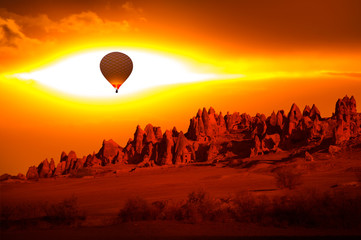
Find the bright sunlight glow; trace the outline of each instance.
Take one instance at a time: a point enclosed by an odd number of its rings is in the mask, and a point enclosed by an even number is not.
[[[220,79],[235,78],[242,77],[239,75],[223,75],[211,73],[197,73],[181,61],[171,57],[143,51],[114,49],[108,50],[95,51],[83,53],[69,57],[43,69],[27,73],[18,73],[13,76],[23,80],[33,80],[46,86],[62,92],[68,94],[79,96],[96,97],[114,97],[133,93],[148,89],[166,85]],[[121,87],[118,94],[115,94],[115,90],[111,85],[103,76],[99,68],[100,60],[108,53],[114,51],[119,51],[128,55],[133,60],[133,71],[127,80]]]

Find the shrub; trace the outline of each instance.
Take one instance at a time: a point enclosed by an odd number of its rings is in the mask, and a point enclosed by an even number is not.
[[[50,204],[46,202],[30,202],[19,204],[15,204],[1,205],[1,224],[0,224],[2,228],[15,227],[22,227],[35,226],[42,222],[59,225],[60,224],[72,224],[81,221],[85,219],[85,214],[80,211],[75,197],[71,197],[62,201],[58,203]]]
[[[318,193],[315,191],[309,191],[302,194],[287,196],[277,197],[273,199],[273,203],[269,214],[275,225],[293,225],[311,227],[342,227],[347,228],[360,226],[361,221],[361,208],[360,204],[361,200],[361,195],[355,196],[346,195],[342,192],[324,193]]]
[[[152,212],[151,207],[147,201],[139,197],[135,197],[135,198],[128,199],[123,209],[121,209],[118,215],[121,220],[125,222],[130,221],[134,221],[151,220],[152,218]]]
[[[164,220],[166,219],[166,215],[165,212],[169,205],[168,206],[168,201],[156,201],[152,203],[151,208],[151,215],[153,219],[157,219]]]
[[[198,222],[209,221],[213,220],[215,218],[215,214],[214,210],[218,207],[215,203],[209,196],[206,192],[202,190],[198,190],[198,191],[191,192],[188,196],[188,198],[184,205],[181,208],[181,219],[184,220],[194,223]]]
[[[361,222],[361,194],[346,194],[342,192],[320,193],[316,191],[305,191],[301,193],[289,193],[286,195],[269,198],[263,195],[258,195],[247,193],[241,194],[225,200],[210,198],[206,192],[200,191],[191,192],[186,200],[175,202],[159,201],[149,204],[146,200],[139,198],[135,198],[129,199],[119,213],[119,218],[124,221],[167,220],[173,220],[191,223],[197,223],[207,221],[212,221],[216,222],[225,221],[233,221],[263,224],[261,225],[282,226],[327,227],[325,228],[333,227],[356,228],[360,226]]]
[[[163,220],[172,220],[183,221],[193,223],[205,221],[213,221],[216,219],[224,218],[223,213],[224,212],[220,207],[220,203],[210,198],[206,192],[199,190],[190,193],[185,201],[174,202],[162,201],[157,201],[150,204],[145,200],[138,197],[129,199],[120,211],[118,215],[121,221],[135,221],[154,220],[158,219]]]
[[[65,199],[59,203],[53,204],[50,205],[45,207],[45,212],[46,214],[44,218],[47,221],[51,223],[64,224],[70,224],[74,223],[79,220],[83,220],[86,218],[85,217],[84,213],[80,211],[78,206],[77,199],[74,195],[72,197]]]
[[[270,206],[271,202],[265,195],[258,196],[248,193],[238,195],[233,199],[232,204],[233,205],[232,210],[233,216],[236,221],[245,222],[257,222],[262,223],[266,222],[267,218],[267,211]]]
[[[280,188],[284,188],[293,189],[297,186],[301,184],[301,179],[302,175],[301,173],[296,171],[294,168],[290,167],[284,167],[277,169],[275,172],[276,185]]]

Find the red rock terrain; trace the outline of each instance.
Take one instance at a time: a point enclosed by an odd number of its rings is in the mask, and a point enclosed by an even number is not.
[[[79,158],[73,150],[68,154],[63,152],[56,167],[53,158],[50,162],[46,159],[37,166],[30,167],[26,175],[27,179],[49,178],[58,176],[76,174],[80,169],[106,166],[130,164],[139,167],[148,167],[168,165],[177,165],[195,163],[206,163],[213,164],[219,161],[233,164],[236,160],[240,164],[245,163],[256,156],[285,151],[290,154],[284,158],[292,158],[297,155],[305,157],[310,160],[309,153],[322,150],[334,153],[352,145],[360,139],[361,129],[361,114],[357,113],[355,98],[346,96],[337,101],[334,114],[330,117],[322,117],[318,109],[314,104],[311,108],[306,105],[302,113],[297,105],[293,104],[287,115],[281,110],[267,117],[263,114],[258,114],[253,117],[245,113],[241,114],[237,112],[232,114],[227,113],[224,117],[222,113],[217,114],[212,106],[208,111],[204,108],[198,111],[195,117],[191,117],[188,130],[185,134],[177,131],[176,127],[163,133],[160,127],[153,127],[150,123],[143,129],[138,125],[132,139],[131,137],[126,146],[122,147],[111,139],[103,141],[102,146],[98,152]],[[5,174],[2,178],[6,179]]]
[[[274,112],[268,117],[260,113],[253,117],[243,113],[217,114],[213,108],[200,110],[191,118],[187,133],[179,132],[175,127],[162,133],[161,128],[149,124],[143,129],[138,125],[132,139],[123,148],[112,140],[104,140],[99,151],[80,158],[73,152],[61,154],[59,163],[46,159],[37,166],[30,167],[27,174],[15,176],[3,175],[1,185],[1,205],[6,206],[14,206],[19,209],[33,207],[40,203],[42,208],[48,204],[58,203],[72,196],[76,196],[79,209],[85,211],[86,219],[80,224],[81,228],[70,228],[62,226],[38,226],[35,230],[31,228],[8,230],[2,233],[3,239],[22,239],[29,235],[35,234],[37,239],[80,239],[110,239],[123,237],[134,239],[149,237],[160,239],[196,237],[202,240],[205,236],[221,239],[237,236],[312,236],[347,235],[356,236],[361,234],[360,230],[354,226],[360,218],[349,213],[361,214],[360,205],[345,198],[336,199],[331,196],[357,196],[360,200],[361,192],[361,114],[357,113],[355,99],[346,97],[337,101],[334,114],[330,117],[322,117],[316,106],[306,106],[302,113],[295,103],[287,114],[283,111]],[[138,198],[143,199],[155,206],[165,203],[177,209],[187,209],[190,193],[202,189],[209,194],[220,215],[240,196],[266,197],[285,209],[290,206],[294,194],[301,196],[294,208],[297,213],[307,212],[307,205],[312,209],[321,209],[321,214],[330,219],[336,218],[335,225],[331,225],[307,227],[288,222],[275,226],[273,221],[254,225],[252,221],[244,222],[232,219],[204,221],[189,224],[189,219],[183,216],[185,222],[173,219],[119,223],[119,212],[129,199]],[[275,178],[279,169],[291,169],[300,174],[301,180],[290,189],[280,187]],[[348,220],[340,223],[337,213],[348,213],[339,218]],[[318,194],[322,195],[328,192],[332,194],[319,198],[314,198]],[[248,200],[246,210],[251,208],[252,200]],[[260,214],[259,209],[251,214]],[[206,211],[213,211],[213,205]]]

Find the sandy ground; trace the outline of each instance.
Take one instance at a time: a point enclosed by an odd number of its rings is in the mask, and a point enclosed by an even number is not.
[[[102,232],[107,233],[100,239],[112,239],[120,235],[128,237],[154,236],[154,239],[181,236],[209,237],[260,236],[295,236],[357,235],[361,235],[361,231],[302,229],[294,228],[290,229],[272,228],[240,224],[215,223],[203,224],[185,224],[177,222],[148,222],[128,223],[106,226],[117,214],[127,199],[138,196],[150,201],[165,200],[177,200],[186,199],[190,192],[201,189],[209,193],[211,197],[225,197],[239,193],[252,192],[256,194],[277,195],[284,194],[288,191],[306,191],[312,189],[319,191],[327,191],[335,188],[353,192],[361,191],[361,187],[352,169],[361,167],[361,150],[350,153],[345,153],[332,157],[327,154],[314,154],[315,162],[307,162],[303,159],[295,159],[287,163],[281,163],[277,154],[251,160],[258,164],[250,164],[250,168],[226,167],[222,163],[214,166],[197,166],[193,165],[181,166],[146,168],[138,168],[134,171],[130,172],[134,166],[119,165],[117,173],[113,171],[95,177],[42,179],[38,181],[16,182],[1,182],[1,204],[47,201],[52,202],[58,202],[68,197],[73,196],[77,197],[80,208],[87,213],[87,227],[78,229],[70,228],[65,231],[58,229],[11,231],[2,232],[2,239],[23,239],[28,234],[39,236],[49,239],[62,239],[71,237],[79,239],[97,239],[95,232]],[[302,184],[294,190],[282,190],[277,188],[272,169],[286,164],[293,165],[303,173]]]

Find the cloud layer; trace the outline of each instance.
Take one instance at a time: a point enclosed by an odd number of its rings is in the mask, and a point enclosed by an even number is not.
[[[142,15],[142,10],[135,8],[133,4],[129,3],[122,4],[123,12],[126,12],[129,19],[111,20],[103,18],[93,11],[84,11],[68,15],[57,20],[51,20],[47,14],[31,15],[22,15],[10,12],[5,9],[0,9],[0,62],[2,62],[0,69],[0,73],[6,71],[16,59],[18,62],[22,60],[30,62],[43,53],[54,52],[63,47],[64,43],[81,42],[87,43],[93,40],[100,39],[113,40],[120,36],[126,36],[130,33],[139,31],[138,23],[147,21]],[[129,17],[134,15],[134,18]]]

